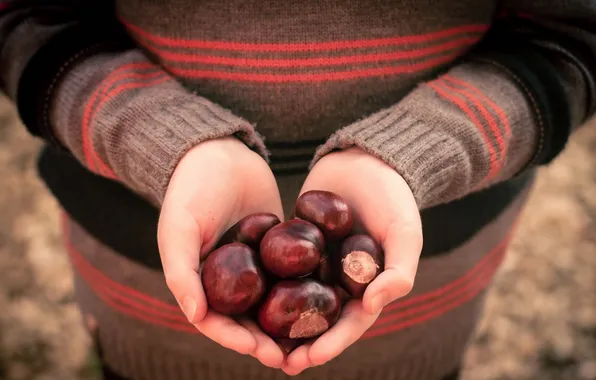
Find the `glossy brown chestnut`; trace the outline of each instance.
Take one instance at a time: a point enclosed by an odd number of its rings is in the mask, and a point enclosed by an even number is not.
[[[318,267],[324,247],[324,237],[321,231],[313,224],[304,220],[294,219],[276,225],[267,232],[261,241],[260,250],[261,261],[267,271],[282,278],[296,278],[307,275],[312,272]]]
[[[281,349],[287,354],[291,353],[300,343],[300,339],[281,338],[283,339],[277,339],[276,342]]]
[[[326,284],[332,284],[335,282],[334,273],[330,259],[328,255],[324,254],[321,257],[318,269],[317,270],[317,278],[322,282]]]
[[[254,213],[243,218],[227,230],[221,238],[219,242],[219,247],[234,242],[239,242],[247,245],[254,250],[259,250],[260,244],[261,241],[266,232],[274,226],[280,223],[280,219],[275,214],[269,213]]]
[[[351,236],[344,241],[341,248],[341,257],[340,280],[341,284],[345,290],[349,292],[352,297],[358,298],[362,297],[367,286],[381,272],[384,264],[384,259],[381,247],[369,236],[361,234]]]
[[[339,196],[329,191],[315,190],[304,192],[298,199],[295,204],[293,215],[297,218],[309,221],[319,227],[329,242],[341,240],[351,232],[353,225],[353,214],[348,204]]]
[[[221,247],[211,253],[204,262],[201,274],[202,282],[209,307],[218,312],[225,315],[236,315],[244,313],[261,299],[266,289],[265,278],[263,273],[257,264],[257,255],[251,248],[244,244],[235,242]]]
[[[334,289],[340,300],[342,306],[346,304],[350,299],[352,299],[351,295],[341,286],[340,285],[336,285],[335,284]]]
[[[264,332],[274,338],[289,338],[293,339],[314,337],[320,335],[336,323],[340,315],[341,307],[340,300],[333,288],[311,279],[289,280],[278,282],[271,290],[259,312],[258,322]]]

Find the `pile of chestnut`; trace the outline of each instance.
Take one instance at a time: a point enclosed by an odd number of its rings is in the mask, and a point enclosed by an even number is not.
[[[222,236],[217,247],[203,263],[201,276],[209,307],[219,313],[230,316],[243,316],[256,319],[262,330],[272,338],[282,340],[296,340],[315,337],[323,333],[337,322],[343,305],[349,298],[361,298],[367,286],[383,269],[383,253],[381,248],[369,235],[354,233],[354,219],[352,211],[346,202],[336,194],[326,191],[308,191],[297,199],[291,219],[281,223],[277,216],[267,213],[258,213],[247,216],[239,221]]]

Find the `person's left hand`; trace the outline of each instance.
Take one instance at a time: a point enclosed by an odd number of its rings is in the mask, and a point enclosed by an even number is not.
[[[340,318],[334,326],[315,340],[297,348],[289,355],[282,369],[287,375],[295,375],[310,367],[324,364],[337,356],[359,339],[362,335],[375,321],[384,307],[389,303],[408,294],[412,288],[422,247],[422,229],[419,211],[413,195],[405,180],[394,170],[379,159],[355,147],[345,150],[328,154],[316,163],[306,180],[300,194],[310,190],[325,190],[333,192],[343,197],[353,210],[356,220],[357,226],[382,245],[385,255],[385,269],[367,288],[362,300],[350,300],[344,307]]]

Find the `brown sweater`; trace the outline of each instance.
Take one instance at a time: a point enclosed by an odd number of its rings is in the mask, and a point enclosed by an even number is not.
[[[358,344],[332,363],[304,374],[301,379],[437,379],[456,366],[474,325],[483,293],[499,263],[510,226],[520,210],[532,168],[550,162],[564,147],[569,135],[593,114],[596,103],[596,3],[585,0],[306,0],[292,1],[270,0],[0,0],[0,88],[15,101],[26,128],[66,154],[48,150],[40,158],[41,175],[76,224],[67,222],[67,244],[74,265],[79,305],[98,320],[107,363],[133,379],[278,379],[282,377],[197,336],[196,329],[188,325],[164,284],[156,242],[157,212],[170,176],[181,156],[197,142],[233,134],[269,160],[288,210],[311,164],[330,151],[356,145],[386,161],[408,180],[422,211],[425,242],[413,294],[389,307]]]
[[[68,151],[93,172],[117,180],[158,205],[177,161],[189,148],[201,141],[234,134],[269,160],[278,177],[305,172],[311,163],[330,151],[356,145],[386,161],[407,179],[421,208],[448,202],[513,176],[533,165],[546,163],[561,151],[570,132],[585,121],[594,109],[595,39],[596,5],[587,1],[524,0],[496,1],[465,0],[319,1],[164,1],[116,0],[84,1],[3,1],[0,16],[0,82],[5,92],[16,101],[27,128]]]

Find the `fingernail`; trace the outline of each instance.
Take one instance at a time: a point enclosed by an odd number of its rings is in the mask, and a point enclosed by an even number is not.
[[[381,291],[380,293],[373,297],[373,298],[371,302],[373,313],[375,314],[379,313],[386,304],[387,302],[387,294],[385,291]]]
[[[192,323],[196,309],[196,302],[191,297],[187,296],[186,295],[183,299],[182,305],[182,309],[188,320]]]

